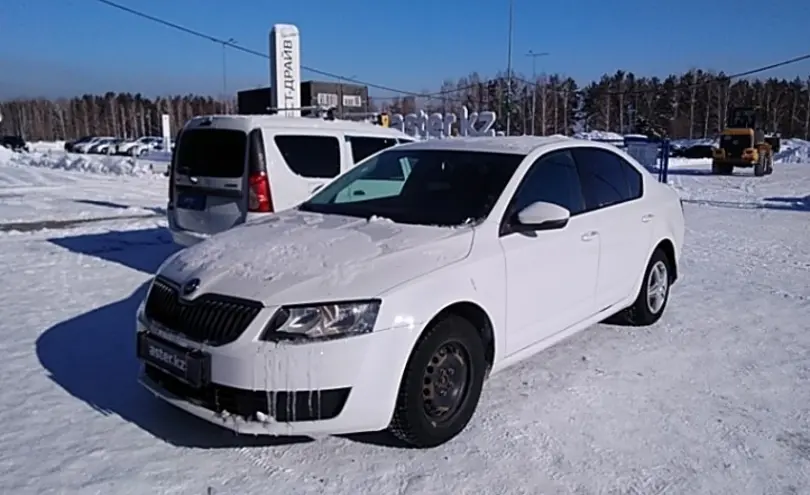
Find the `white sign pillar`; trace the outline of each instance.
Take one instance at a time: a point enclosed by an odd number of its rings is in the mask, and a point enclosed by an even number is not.
[[[161,127],[163,143],[164,151],[171,151],[171,135],[170,114],[162,114],[161,123]]]
[[[297,26],[289,24],[274,24],[270,34],[270,53],[271,99],[270,106],[277,109],[294,108],[299,110],[278,111],[278,115],[293,116],[300,116],[301,99],[300,90],[301,81],[300,46],[300,34]]]

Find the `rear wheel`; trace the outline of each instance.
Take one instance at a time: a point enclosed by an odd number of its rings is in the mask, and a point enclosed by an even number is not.
[[[645,326],[654,324],[660,319],[667,305],[669,296],[673,270],[671,262],[663,250],[658,247],[651,257],[645,272],[643,282],[636,300],[630,307],[619,313],[615,319],[634,326]]]
[[[394,436],[411,445],[422,448],[438,446],[457,436],[468,424],[477,408],[487,368],[484,345],[478,331],[468,320],[456,315],[448,315],[432,325],[420,338],[413,351],[403,374],[393,419],[389,429]]]

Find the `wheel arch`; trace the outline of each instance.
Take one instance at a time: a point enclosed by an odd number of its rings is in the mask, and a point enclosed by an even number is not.
[[[419,338],[438,321],[447,316],[452,314],[463,318],[471,323],[476,329],[484,344],[485,352],[485,357],[488,367],[487,374],[494,364],[496,354],[495,349],[496,344],[494,327],[490,316],[482,306],[474,302],[465,300],[461,300],[447,305],[437,312],[424,326],[420,334]]]
[[[668,238],[664,238],[657,243],[651,254],[660,249],[664,254],[666,256],[671,268],[670,273],[670,283],[675,282],[679,276],[679,272],[678,261],[676,252],[673,241]]]

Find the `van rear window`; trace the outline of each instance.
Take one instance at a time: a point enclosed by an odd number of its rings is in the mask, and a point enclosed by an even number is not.
[[[182,132],[176,151],[177,155],[177,172],[186,175],[205,177],[230,178],[241,177],[245,170],[247,135],[242,131],[222,129],[192,129]]]

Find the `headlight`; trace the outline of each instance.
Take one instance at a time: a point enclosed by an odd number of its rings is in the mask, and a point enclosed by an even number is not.
[[[342,302],[318,305],[296,306],[287,306],[280,308],[270,321],[262,336],[262,340],[269,341],[299,341],[303,343],[309,341],[320,341],[365,334],[372,332],[379,311],[380,303],[378,299],[368,301]]]

